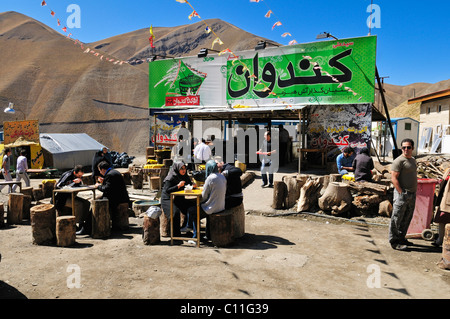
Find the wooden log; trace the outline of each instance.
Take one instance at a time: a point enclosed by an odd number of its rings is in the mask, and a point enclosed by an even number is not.
[[[234,230],[233,221],[233,217],[231,212],[224,212],[226,211],[218,213],[209,215],[209,219],[208,220],[211,240],[214,246],[221,247],[225,247],[233,243],[233,228]]]
[[[232,214],[233,222],[233,238],[236,239],[241,238],[245,233],[245,213],[244,204],[242,203],[238,206],[234,207],[230,209],[225,210],[225,212],[228,212]]]
[[[321,186],[317,180],[309,178],[306,182],[302,187],[300,191],[300,196],[297,205],[297,212],[300,212],[307,211],[313,207],[317,202],[318,197],[319,195],[318,191]]]
[[[112,229],[115,230],[125,230],[129,228],[129,213],[128,211],[129,207],[128,203],[122,203],[117,206],[117,207],[112,214],[111,218],[112,222]]]
[[[25,196],[21,193],[10,193],[9,196],[8,208],[7,217],[7,223],[11,225],[21,223],[23,219],[23,196]]]
[[[336,182],[342,182],[342,176],[339,174],[330,174],[329,177],[329,183]]]
[[[438,267],[442,269],[445,269],[450,270],[450,224],[446,224],[445,228],[445,232],[442,247],[442,257],[440,261],[438,263]]]
[[[282,181],[276,181],[274,182],[273,193],[273,202],[271,207],[275,209],[280,209],[284,208],[284,205],[287,194],[287,188],[286,184]]]
[[[56,182],[57,181],[46,181],[39,185],[40,186],[42,187],[43,193],[44,198],[51,198],[53,194],[53,190],[55,186]]]
[[[131,178],[133,189],[142,189],[143,187],[143,171],[141,170],[138,172],[131,173]]]
[[[283,176],[282,181],[286,184],[287,188],[287,195],[285,198],[285,208],[292,208],[296,203],[300,195],[300,191],[302,186],[303,186],[306,181],[304,182],[296,177],[287,176]]]
[[[5,213],[4,207],[4,203],[0,203],[0,228],[3,228],[5,225],[5,221],[4,217]]]
[[[92,209],[92,227],[91,236],[95,239],[106,238],[110,236],[111,228],[111,219],[109,209],[109,199],[97,199],[91,201]]]
[[[171,159],[163,159],[163,163],[164,167],[169,168],[172,166],[173,162],[173,160]]]
[[[37,201],[44,199],[44,195],[43,190],[40,186],[39,188],[33,188],[33,190],[32,191],[34,200]]]
[[[150,156],[154,156],[155,154],[154,150],[156,149],[153,147],[147,147],[146,150],[147,160],[149,157]]]
[[[127,172],[123,172],[122,175],[126,186],[127,185],[132,185],[131,177],[131,173],[129,171]]]
[[[32,234],[33,244],[40,245],[45,245],[54,244],[56,237],[56,211],[54,205],[50,204],[42,204],[34,206],[30,210],[30,217],[32,230]]]
[[[91,173],[84,173],[82,177],[82,183],[85,185],[94,185],[95,183],[95,182],[93,178],[93,174]]]
[[[30,220],[30,211],[32,204],[32,196],[27,195],[23,195],[23,206],[22,219]]]
[[[152,176],[154,177],[150,177],[150,189],[153,190],[159,190],[160,186],[160,177],[158,176]]]
[[[350,189],[351,189],[358,192],[358,193],[367,194],[386,195],[388,187],[387,186],[369,182],[349,182],[348,184]]]
[[[151,218],[147,215],[144,216],[143,227],[143,233],[142,235],[144,244],[147,245],[152,245],[160,242],[160,220],[159,218],[153,219],[155,218]]]
[[[76,220],[75,216],[61,216],[56,218],[56,245],[62,247],[66,247],[74,245],[76,241]]]
[[[33,192],[33,187],[23,187],[21,191],[22,194],[29,196],[31,196],[32,201],[34,201]]]
[[[379,205],[379,209],[378,214],[381,216],[389,217],[389,219],[392,215],[393,207],[390,201],[388,200],[383,200]]]
[[[243,187],[249,183],[255,178],[256,174],[253,172],[248,171],[242,174],[240,180],[241,178],[241,186]]]
[[[349,190],[348,184],[344,183],[334,182],[330,182],[325,192],[318,200],[318,204],[321,209],[327,211],[331,211],[332,215],[337,215],[346,212],[350,210],[353,198]]]

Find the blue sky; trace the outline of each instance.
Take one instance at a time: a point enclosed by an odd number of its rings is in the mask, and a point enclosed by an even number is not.
[[[412,0],[373,0],[373,5],[377,5],[379,10],[374,6],[372,12],[376,15],[373,21],[378,27],[371,28],[371,35],[377,35],[377,66],[381,77],[387,77],[384,82],[397,85],[405,85],[418,82],[434,83],[444,80],[450,79],[450,26],[450,0],[430,0],[426,1]],[[219,18],[253,34],[287,45],[290,40],[294,39],[299,43],[315,42],[317,34],[326,31],[341,39],[368,35],[369,31],[367,21],[371,13],[367,11],[372,0],[266,0],[254,3],[249,0],[189,0],[202,19]],[[29,16],[50,26],[63,33],[56,23],[56,19],[49,14],[51,9],[65,26],[71,18],[74,11],[66,12],[70,5],[74,4],[80,7],[80,28],[73,28],[68,31],[72,33],[74,38],[84,42],[91,42],[148,27],[169,27],[199,22],[199,18],[187,19],[192,11],[191,6],[172,0],[143,0],[131,1],[83,0],[46,0],[47,6],[42,8],[40,0],[1,0],[0,12],[16,11]],[[274,13],[269,19],[264,16],[270,9]],[[279,20],[283,25],[272,29],[273,24]],[[284,32],[289,32],[293,37],[280,37]],[[148,37],[142,40],[148,44]]]

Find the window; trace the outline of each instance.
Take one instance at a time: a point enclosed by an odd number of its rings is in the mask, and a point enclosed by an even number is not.
[[[440,105],[438,105],[437,110],[438,113],[440,113],[442,108],[442,106]]]
[[[412,124],[410,123],[405,123],[405,130],[411,131],[412,129]]]
[[[427,114],[430,114],[431,110],[431,107],[427,107]]]

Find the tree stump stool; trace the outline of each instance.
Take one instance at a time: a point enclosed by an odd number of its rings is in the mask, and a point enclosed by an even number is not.
[[[24,195],[21,193],[10,193],[9,196],[8,208],[7,217],[7,223],[11,225],[21,223],[23,218],[23,200]]]
[[[56,242],[57,246],[64,247],[72,246],[76,241],[76,220],[75,216],[61,216],[56,218]]]
[[[446,224],[445,229],[445,233],[442,246],[442,257],[440,261],[438,263],[438,267],[442,269],[450,270],[450,224]]]
[[[159,218],[153,219],[155,218],[151,218],[147,215],[144,216],[143,227],[143,241],[145,245],[149,245],[156,244],[160,242],[160,220]]]
[[[233,224],[233,237],[234,239],[241,238],[245,233],[245,213],[244,204],[242,203],[238,206],[234,207],[230,209],[225,210],[225,212],[229,212],[232,214]]]
[[[72,212],[72,201],[71,197],[66,199],[66,201],[62,211],[57,210],[57,216],[59,216],[72,215],[76,217],[76,223],[80,223],[82,221],[83,217],[88,216],[89,211],[90,207],[90,202],[87,200],[79,197],[75,197],[75,203],[74,207],[76,211]]]
[[[33,187],[23,187],[21,191],[22,194],[26,195],[31,196],[32,201],[34,201],[33,192]]]
[[[234,231],[233,218],[231,211],[225,211],[218,213],[209,215],[208,224],[212,243],[218,247],[224,247],[229,245],[234,242],[233,235]]]
[[[128,210],[129,206],[128,203],[122,203],[117,206],[117,207],[111,217],[112,221],[112,229],[115,230],[125,230],[129,228],[129,214]]]
[[[160,235],[164,237],[170,237],[170,220],[163,212],[160,216]]]
[[[143,172],[141,169],[140,171],[131,173],[131,178],[133,189],[142,189],[143,187]]]
[[[96,239],[109,237],[111,232],[111,219],[109,209],[109,199],[97,199],[92,201],[92,234],[91,232],[92,238]]]
[[[53,194],[53,191],[55,187],[56,181],[54,180],[44,180],[39,186],[42,190],[44,198],[52,198]]]
[[[4,213],[5,215],[4,207],[4,203],[0,203],[0,228],[3,228],[5,224],[4,219]]]
[[[160,186],[160,177],[158,176],[151,176],[150,179],[150,186],[151,190],[159,190]]]
[[[43,189],[39,187],[40,188],[33,188],[32,192],[34,200],[37,201],[44,199],[44,196]]]
[[[53,204],[43,204],[35,206],[30,209],[30,216],[32,231],[33,244],[40,245],[45,245],[54,244],[56,237],[56,210]]]
[[[27,195],[23,195],[23,206],[22,219],[30,220],[30,211],[32,204],[32,196]]]

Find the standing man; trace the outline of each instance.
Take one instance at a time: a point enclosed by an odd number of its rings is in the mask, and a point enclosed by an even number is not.
[[[205,163],[211,158],[212,154],[211,149],[206,143],[205,139],[203,138],[202,138],[200,143],[196,146],[193,153],[194,157],[195,160],[199,160],[200,162],[204,164]]]
[[[25,182],[26,187],[30,187],[30,179],[27,173],[28,169],[28,166],[26,154],[26,150],[22,149],[20,152],[21,155],[18,157],[16,167],[16,181],[20,181],[22,178]],[[15,184],[12,189],[14,193],[17,187],[17,184]]]
[[[402,153],[399,157],[395,159],[391,166],[391,179],[395,188],[394,192],[393,209],[389,231],[389,241],[393,249],[400,250],[407,250],[407,246],[412,244],[406,240],[406,234],[413,216],[415,207],[417,184],[417,167],[416,160],[411,156],[414,149],[414,142],[410,139],[404,139],[401,144]]]
[[[1,170],[3,175],[5,179],[5,181],[12,181],[12,178],[10,173],[11,157],[11,149],[9,148],[5,148],[4,150],[4,154],[2,164],[2,168]],[[9,188],[8,193],[11,193],[12,189],[12,188],[10,185]],[[7,185],[3,185],[1,186],[0,187],[0,192],[5,186]]]
[[[272,148],[271,133],[270,131],[266,131],[264,135],[265,139],[261,147],[257,153],[261,156],[261,174],[263,183],[262,183],[261,187],[264,187],[268,185],[268,187],[273,187],[274,177],[274,169],[275,163],[272,161],[276,159],[276,156],[271,156],[278,152]]]
[[[354,154],[354,149],[350,147],[346,147],[341,154],[337,156],[336,160],[338,172],[340,175],[344,175],[352,171],[354,171],[353,165],[353,161],[355,157]]]

